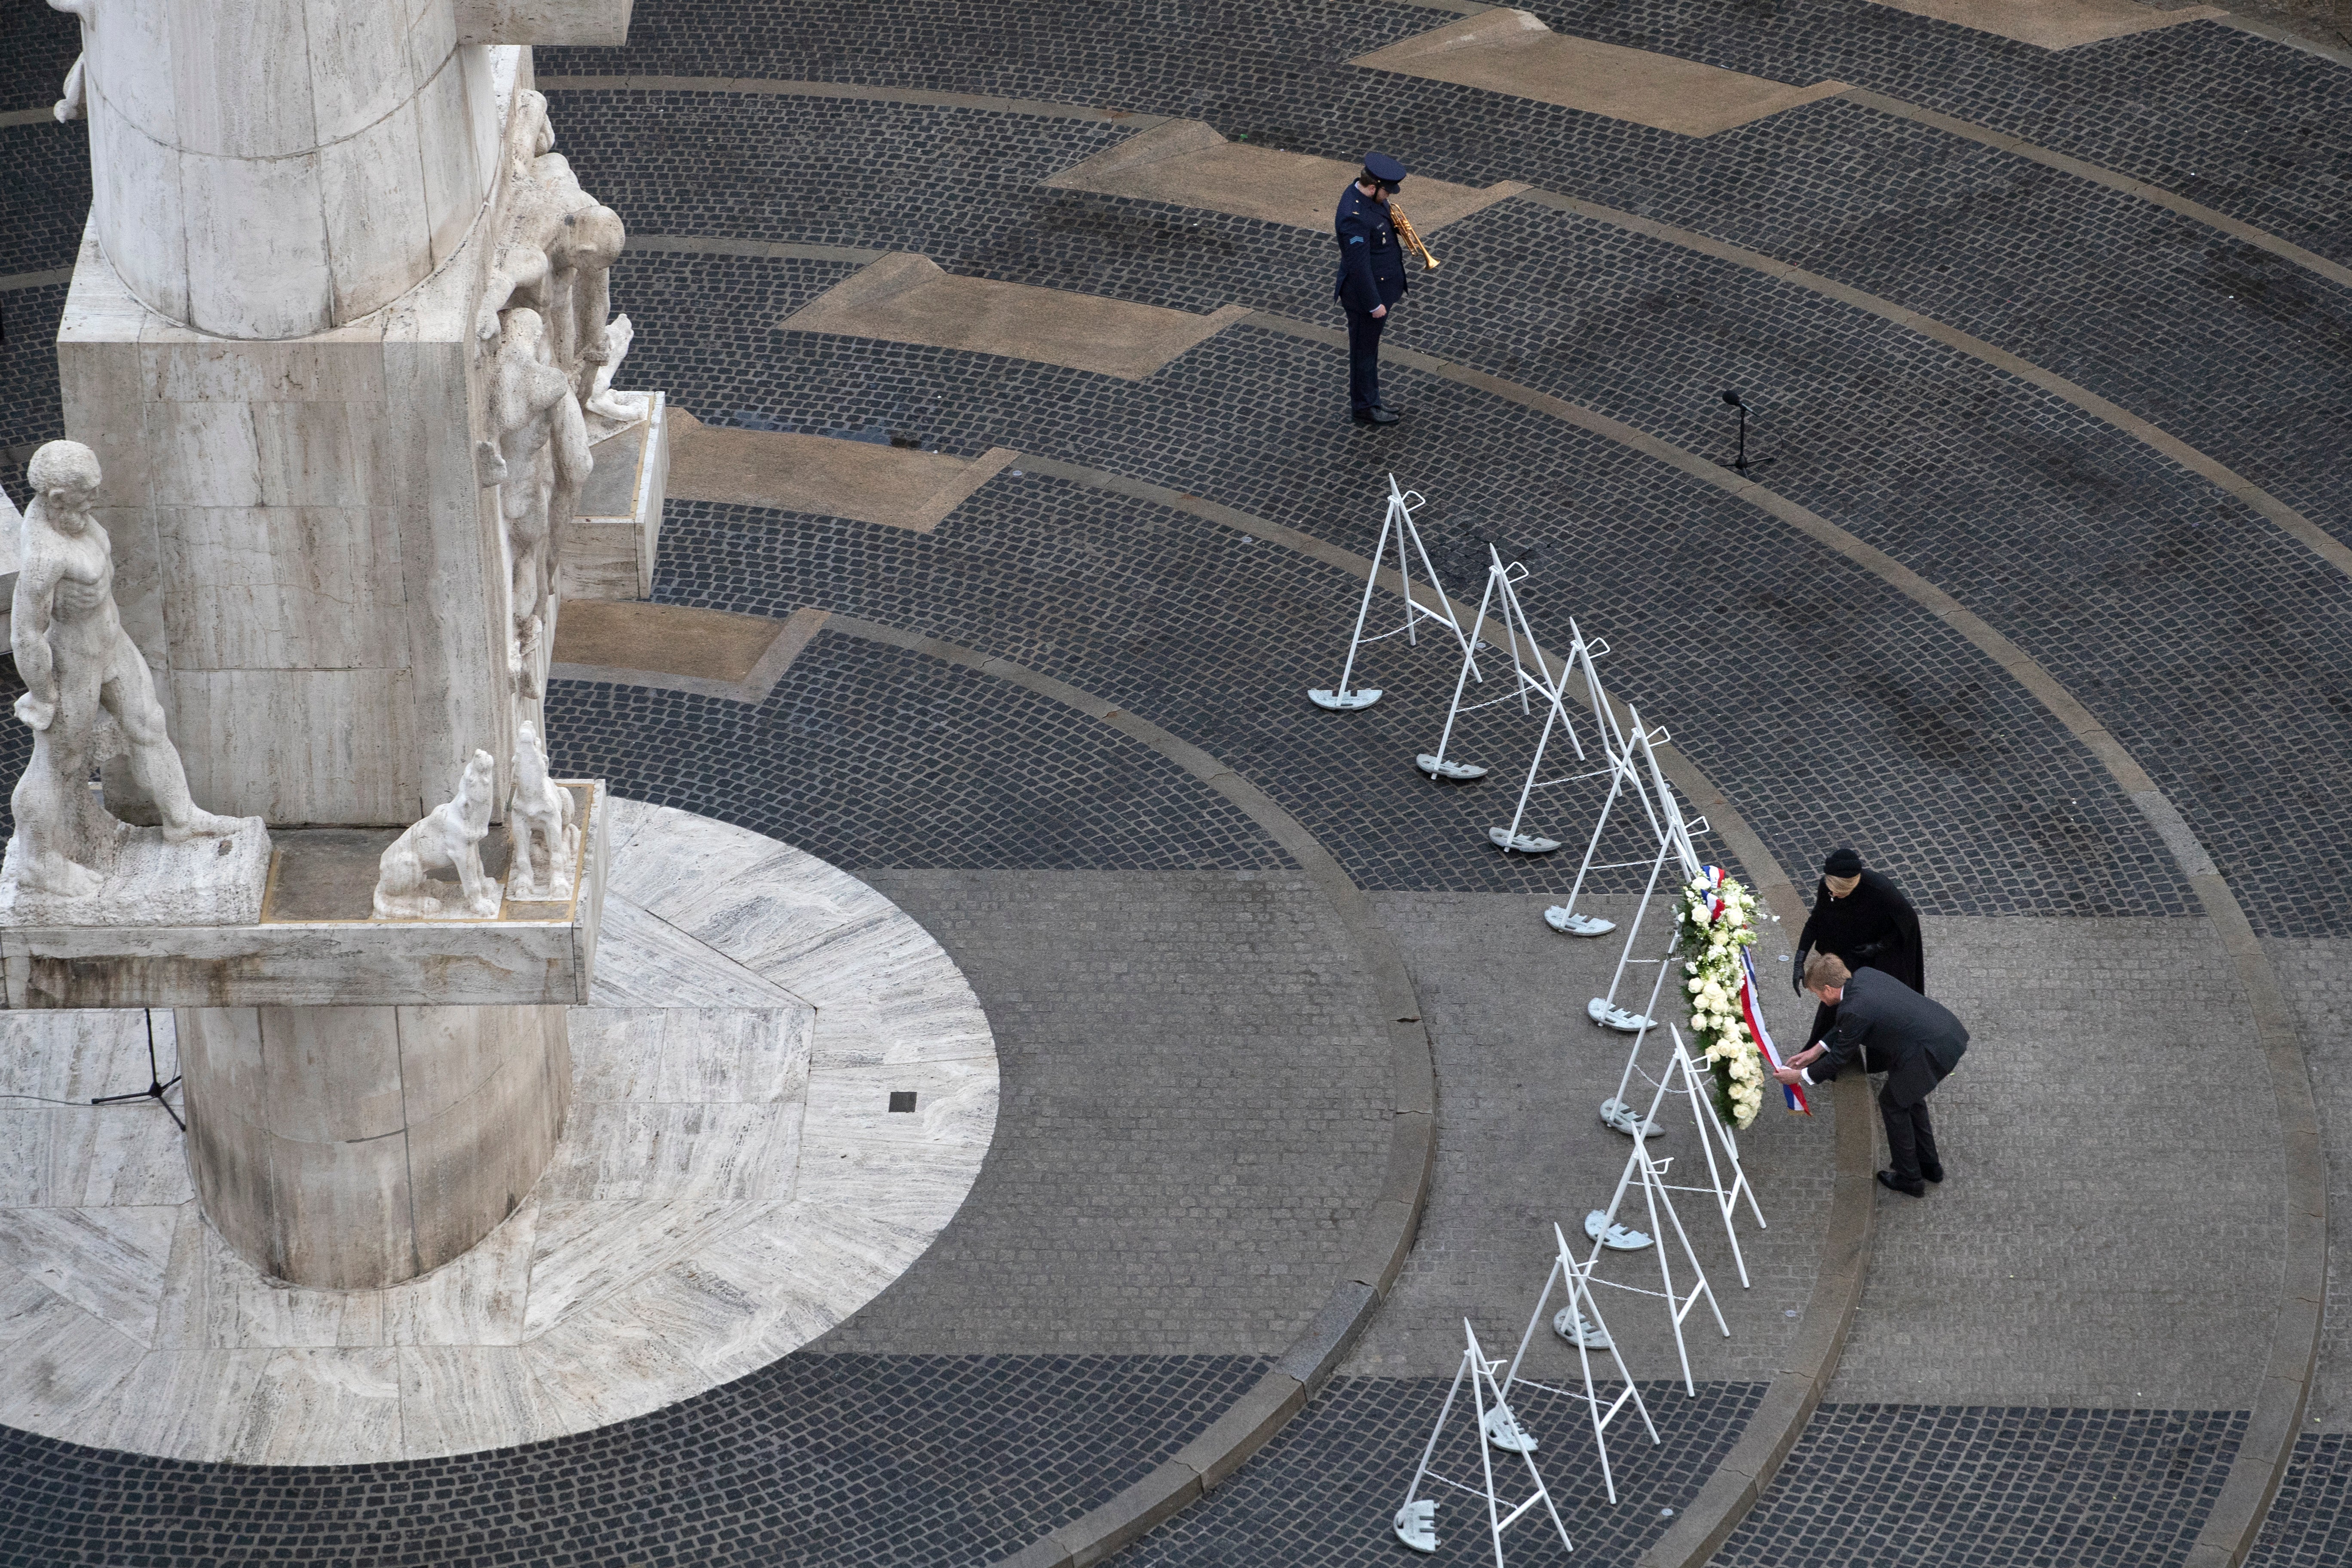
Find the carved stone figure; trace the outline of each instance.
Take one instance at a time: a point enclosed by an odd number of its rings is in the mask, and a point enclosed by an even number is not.
[[[380,878],[372,901],[378,919],[454,917],[488,918],[499,913],[501,889],[481,865],[479,847],[488,831],[494,785],[494,763],[489,753],[478,749],[467,764],[457,795],[405,830],[380,857]],[[454,871],[458,885],[454,897],[437,889],[430,873],[436,869]]]
[[[90,510],[102,475],[94,452],[78,442],[54,440],[38,449],[26,468],[35,496],[22,524],[22,557],[11,609],[10,643],[26,692],[15,701],[16,715],[36,731],[33,755],[11,797],[16,830],[7,861],[18,887],[71,897],[95,897],[129,827],[105,810],[89,787],[103,719],[110,717],[127,748],[132,777],[155,804],[166,844],[239,833],[241,823],[194,807],[147,664],[121,625],[115,601],[110,540]]]
[[[526,721],[518,727],[513,769],[515,782],[506,820],[511,856],[507,887],[510,899],[545,900],[568,898],[576,870],[582,834],[576,821],[577,805],[572,793],[550,780],[545,748],[534,726]]]
[[[618,215],[583,190],[566,158],[551,151],[554,140],[543,96],[529,89],[518,94],[507,137],[498,246],[476,329],[485,343],[499,336],[498,316],[513,305],[539,310],[547,325],[554,362],[583,404],[591,395],[595,368],[608,361],[609,271],[625,246],[625,228]]]
[[[592,444],[646,418],[651,411],[652,395],[646,392],[614,391],[611,384],[634,342],[634,326],[626,313],[614,317],[606,328],[607,360],[595,368],[584,407]]]
[[[85,110],[86,71],[87,56],[78,54],[65,79],[60,98],[53,106],[52,113],[55,121],[63,123],[84,118]],[[94,0],[49,0],[50,9],[80,17],[86,26],[95,8]]]
[[[535,696],[528,687],[550,582],[550,542],[553,520],[569,516],[593,467],[584,419],[569,383],[551,362],[543,322],[535,311],[520,307],[505,312],[500,347],[489,384],[489,416],[498,436],[479,451],[481,483],[499,486],[500,511],[512,559],[512,611],[524,696]]]

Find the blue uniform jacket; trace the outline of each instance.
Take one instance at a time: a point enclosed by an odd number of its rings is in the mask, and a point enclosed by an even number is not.
[[[1335,219],[1335,232],[1341,258],[1334,295],[1350,310],[1368,312],[1378,306],[1395,304],[1407,291],[1403,255],[1383,205],[1351,182],[1339,200]]]

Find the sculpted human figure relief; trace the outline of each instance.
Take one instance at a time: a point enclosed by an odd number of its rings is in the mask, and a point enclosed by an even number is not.
[[[515,304],[539,310],[546,322],[554,361],[583,404],[592,395],[596,367],[608,362],[609,271],[625,246],[625,228],[618,215],[583,190],[566,158],[552,152],[554,139],[542,94],[520,92],[509,129],[498,247],[477,322],[477,333],[486,343],[499,336],[498,316]]]
[[[380,878],[372,901],[376,918],[488,918],[497,915],[501,900],[499,886],[482,867],[478,847],[488,831],[494,785],[494,763],[489,752],[477,749],[467,764],[457,795],[405,830],[380,857]],[[458,883],[454,895],[442,891],[430,875],[436,869],[453,871]]]
[[[576,822],[577,804],[571,791],[550,780],[545,749],[534,726],[526,721],[518,727],[513,770],[515,782],[506,820],[510,850],[508,895],[518,900],[553,900],[568,897],[576,869],[582,833]]]
[[[593,443],[647,417],[651,410],[652,393],[613,390],[612,382],[634,342],[634,326],[627,314],[619,314],[607,324],[606,339],[607,359],[595,368],[584,409]]]
[[[534,310],[520,307],[504,312],[501,342],[489,383],[489,411],[497,439],[481,447],[479,482],[496,487],[512,564],[511,611],[515,625],[515,669],[523,696],[534,697],[535,657],[550,582],[550,542],[553,520],[568,515],[593,467],[583,416],[567,380],[551,363],[543,321]]]
[[[102,476],[95,453],[79,442],[53,441],[39,448],[26,468],[35,496],[22,524],[22,559],[11,612],[10,645],[26,690],[15,702],[16,715],[36,731],[34,753],[11,798],[16,831],[8,851],[8,868],[19,886],[69,897],[96,896],[128,826],[105,810],[89,787],[102,720],[110,716],[127,746],[132,776],[156,804],[165,843],[236,834],[240,823],[197,808],[191,800],[181,759],[170,739],[148,665],[121,625],[114,598],[110,539],[90,510]]]

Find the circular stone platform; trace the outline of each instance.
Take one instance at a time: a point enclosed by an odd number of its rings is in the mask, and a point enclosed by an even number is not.
[[[919,1257],[963,1203],[996,1125],[998,1068],[987,1020],[961,973],[919,924],[863,882],[793,847],[709,818],[623,800],[616,805],[593,1005],[570,1016],[575,1101],[558,1152],[529,1199],[470,1253],[433,1273],[386,1290],[294,1289],[264,1278],[220,1242],[194,1203],[176,1127],[151,1102],[94,1109],[79,1102],[144,1085],[148,1016],[139,1011],[0,1014],[0,1089],[77,1104],[5,1103],[0,1137],[0,1355],[26,1373],[0,1380],[0,1423],[87,1445],[186,1459],[317,1465],[424,1458],[530,1442],[640,1415],[746,1373],[807,1342],[872,1299]],[[154,1013],[155,1042],[171,1076],[171,1014]]]

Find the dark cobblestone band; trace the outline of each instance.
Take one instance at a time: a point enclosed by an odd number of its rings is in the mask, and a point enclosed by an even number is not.
[[[1979,337],[1884,298],[1696,230],[1541,189],[1523,192],[1528,201],[1732,263],[1898,324],[2062,399],[2200,477],[2255,511],[2348,577],[2352,577],[2352,549],[2285,501],[2202,450],[2070,379]],[[550,78],[541,84],[549,90],[647,90],[763,93],[864,99],[1112,122],[1142,130],[1166,121],[1163,116],[1021,100],[805,82],[687,78]],[[1843,95],[1872,108],[2034,160],[2174,210],[2352,288],[2352,269],[2263,233],[2244,223],[2137,181],[1939,114],[1859,89]],[[841,247],[768,246],[747,253],[831,260],[871,258]],[[716,243],[673,236],[632,241],[632,248],[677,251],[711,248]]]
[[[1852,88],[1838,96],[1876,110],[2018,156],[2178,213],[2347,287],[2352,287],[2352,268],[2158,185],[1985,126],[1863,88]],[[585,76],[544,76],[536,84],[543,90],[708,91],[858,99],[1112,121],[1141,130],[1164,122],[1168,116],[1112,110],[1087,106],[912,89],[782,79],[643,75]],[[1467,14],[1494,6],[1432,7]]]

